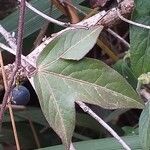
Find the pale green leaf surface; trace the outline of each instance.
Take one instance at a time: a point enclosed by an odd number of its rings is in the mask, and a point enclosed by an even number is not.
[[[150,101],[146,106],[141,114],[139,122],[139,135],[141,142],[141,144],[143,148],[143,150],[149,150],[150,144]]]
[[[44,126],[47,126],[48,124],[40,108],[34,107],[28,107],[24,110],[19,111],[15,112],[14,113],[15,117],[18,118],[28,120],[28,119],[33,120],[31,121],[39,124],[40,124]]]
[[[123,108],[142,108],[143,106],[138,96],[132,88],[127,82],[124,78],[115,71],[100,61],[86,58],[81,61],[77,61],[65,60],[61,59],[62,55],[69,50],[67,49],[78,42],[78,38],[73,38],[69,40],[72,36],[76,36],[76,29],[72,31],[67,31],[61,35],[56,38],[50,43],[47,46],[40,55],[37,61],[37,73],[34,77],[34,82],[36,90],[38,94],[43,112],[50,125],[56,132],[60,137],[65,145],[69,147],[75,124],[75,114],[74,103],[76,100],[80,100],[89,103],[101,106],[101,107],[110,109]],[[77,29],[82,33],[85,29]],[[83,47],[77,47],[80,49],[78,51],[83,49]],[[84,55],[80,54],[83,58]]]
[[[80,61],[64,60],[60,58],[62,54],[64,49],[61,48],[62,42],[57,42],[56,38],[43,50],[39,57],[37,61],[37,72],[34,77],[34,83],[40,102],[42,110],[46,118],[50,125],[54,130],[60,137],[62,141],[68,148],[70,143],[74,128],[75,124],[75,112],[74,103],[76,100],[80,100],[89,103],[101,106],[101,107],[110,109],[123,108],[143,108],[141,101],[136,93],[123,77],[115,71],[100,61],[86,58]],[[64,41],[65,39],[58,38],[59,41]]]
[[[65,52],[62,54],[61,58],[72,60],[79,60],[83,58],[93,47],[96,43],[98,37],[103,28],[103,26],[99,26],[101,27],[97,27],[86,30],[84,29],[80,29],[74,30],[70,32],[67,33],[69,34],[64,34],[63,37],[61,35],[61,39],[64,38],[64,43],[62,43],[62,48],[63,48]]]
[[[131,46],[130,50],[131,54],[131,66],[133,70],[136,77],[139,77],[141,74],[146,73],[150,71],[150,34],[150,30],[134,26],[131,26],[130,29],[130,40]],[[148,0],[136,0],[136,6],[134,11],[132,20],[136,22],[138,22],[146,25],[150,25],[150,1]]]

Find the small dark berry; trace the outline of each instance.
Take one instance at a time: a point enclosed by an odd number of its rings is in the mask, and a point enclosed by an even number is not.
[[[29,90],[25,87],[21,85],[17,86],[12,90],[12,103],[18,105],[27,105],[28,101],[29,103],[30,98],[30,94]]]

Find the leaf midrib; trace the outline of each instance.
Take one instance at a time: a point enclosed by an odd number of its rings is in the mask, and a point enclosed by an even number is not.
[[[38,72],[41,74],[47,74],[52,75],[56,77],[57,76],[60,78],[64,79],[68,80],[66,79],[73,81],[71,82],[76,82],[81,84],[85,84],[93,86],[94,88],[98,87],[96,88],[101,88],[108,92],[114,93],[115,96],[117,93],[118,97],[120,94],[120,96],[125,98],[126,99],[131,100],[129,101],[133,101],[139,103],[142,107],[142,103],[141,103],[138,101],[137,101],[134,99],[122,94],[123,93],[119,93],[110,89],[107,88],[100,85],[98,85],[94,83],[89,82],[82,80],[78,79],[68,76],[67,76],[53,72],[47,70],[43,70],[43,69]]]
[[[64,55],[71,49],[69,48],[70,49],[65,49],[64,52],[63,52],[56,58],[54,59],[56,60],[53,60],[48,63],[42,66],[44,67],[41,68],[47,68],[45,67],[49,66],[53,64],[63,57],[63,55]],[[93,35],[93,31],[94,33],[96,29],[97,30],[101,27],[99,27],[97,28],[91,32],[91,33],[86,36],[85,36],[79,41],[74,45],[70,48],[77,46],[75,45],[77,45],[83,40],[84,40],[90,36],[92,33]],[[61,33],[58,37],[60,36],[61,38]],[[67,32],[68,32],[68,30],[64,31]],[[65,38],[66,38],[66,37],[65,36]],[[51,40],[51,42],[52,42],[52,41]],[[63,49],[64,49],[64,48],[63,47]]]
[[[62,116],[61,115],[61,111],[60,113],[59,109],[60,111],[59,106],[56,99],[53,91],[50,85],[48,84],[48,87],[50,88],[46,88],[50,91],[51,94],[52,92],[53,98],[57,108],[57,112],[59,113],[59,116],[63,130],[66,141],[69,141],[67,139],[66,133],[67,133],[64,125]],[[48,83],[48,81],[46,77],[44,75],[43,77],[47,82]],[[69,142],[65,142],[67,143]]]
[[[76,43],[64,51],[59,57],[60,58],[64,56],[62,55],[64,55],[71,49],[76,46],[83,41],[88,38],[90,37],[88,36],[90,36],[98,30],[101,28],[99,27],[95,29],[91,32],[91,33],[86,36],[85,35],[82,39],[81,37],[80,40]]]

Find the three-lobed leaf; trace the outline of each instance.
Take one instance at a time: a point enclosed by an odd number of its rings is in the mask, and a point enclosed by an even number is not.
[[[67,32],[62,35],[58,37],[51,42],[47,46],[42,52],[39,57],[37,61],[37,72],[34,76],[34,85],[39,98],[42,110],[46,118],[50,125],[59,136],[68,150],[69,148],[75,124],[75,101],[79,100],[85,102],[101,106],[101,107],[109,109],[124,108],[143,108],[143,105],[137,94],[122,76],[108,66],[102,62],[94,59],[90,59],[86,58],[79,61],[67,60],[61,59],[62,55],[72,43],[73,44],[75,43],[70,41],[67,35],[71,34]],[[80,48],[84,50],[84,47]],[[68,32],[73,32],[72,30]]]
[[[150,30],[138,27],[132,25],[131,27],[130,25],[130,40],[131,46],[130,50],[131,54],[131,66],[133,70],[136,77],[139,77],[141,74],[146,73],[150,71],[150,38],[149,40],[150,34]],[[135,1],[136,5],[133,15],[133,21],[141,23],[146,25],[150,25],[150,1],[148,0],[137,0]]]

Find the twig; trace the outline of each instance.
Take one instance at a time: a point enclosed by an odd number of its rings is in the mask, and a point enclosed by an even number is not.
[[[20,146],[17,132],[15,122],[13,113],[12,109],[11,104],[12,103],[8,102],[8,106],[10,114],[11,121],[13,129],[15,139],[16,145],[17,150],[20,150],[21,149]]]
[[[123,20],[123,21],[128,23],[142,28],[149,29],[150,31],[150,26],[149,26],[135,22],[127,19],[120,14],[119,10],[117,10],[117,13],[120,19]]]
[[[111,58],[112,58],[113,61],[117,61],[119,59],[117,55],[106,45],[104,43],[102,40],[98,39],[97,41],[97,45]]]
[[[32,6],[32,5],[27,2],[26,1],[26,6],[34,12],[41,16],[47,20],[51,22],[60,26],[67,27],[71,25],[69,23],[65,23],[54,19],[46,15]],[[20,2],[21,2],[21,0],[17,0]]]
[[[126,41],[119,35],[109,28],[106,30],[115,37],[119,39],[122,43],[124,43],[126,47],[130,48],[130,44]],[[98,12],[98,8],[99,10],[98,6],[97,8],[95,8],[88,14],[83,13],[85,14],[83,15],[86,15],[85,19],[89,18],[90,17],[97,12]]]
[[[49,125],[48,126],[44,126],[40,131],[41,135],[43,133],[50,128]]]
[[[100,123],[103,127],[107,129],[114,137],[115,138],[116,138],[119,143],[125,148],[123,149],[130,150],[131,150],[129,146],[120,138],[122,137],[119,137],[117,133],[107,124],[96,114],[86,105],[82,102],[80,101],[76,101],[76,102],[83,110],[83,111],[87,113]]]
[[[1,48],[9,52],[14,55],[16,55],[16,52],[14,50],[2,43],[0,43],[0,48]],[[36,68],[36,67],[35,63],[34,63],[25,57],[26,56],[21,55],[21,59],[27,62],[31,65]]]
[[[119,35],[115,32],[109,28],[106,30],[115,37],[119,39],[127,48],[130,48],[130,44]]]
[[[17,45],[16,44],[16,40],[10,33],[6,31],[4,27],[1,25],[0,26],[0,33],[2,34],[6,41],[9,45],[11,47],[9,47],[2,43],[0,43],[0,48],[1,48],[9,52],[14,55],[16,55],[16,51]],[[21,55],[22,60],[23,60],[31,65],[36,68],[36,67],[35,63],[34,63],[25,57],[26,56]],[[25,67],[24,65],[23,67]]]
[[[39,46],[43,38],[43,36],[44,36],[49,25],[49,22],[45,22],[45,23],[41,29],[34,43],[34,48],[33,46],[34,50],[37,46]]]
[[[130,44],[126,41],[119,35],[109,28],[107,29],[106,30],[115,37],[119,39],[126,47],[130,48]],[[89,14],[83,13],[83,14],[87,16],[83,19],[86,19],[90,17],[97,12],[98,12],[98,8],[99,10],[98,6],[97,8],[94,8]],[[111,53],[111,54],[110,58],[112,55],[112,60],[113,58],[116,62],[116,57],[118,56],[114,56],[116,55],[111,51],[109,49],[109,51],[110,53],[107,53],[108,52],[106,48],[106,53],[109,55]],[[99,39],[98,40],[101,42]],[[98,42],[97,43],[98,45]]]
[[[27,108],[25,106],[19,105],[11,105],[12,109],[17,110],[25,110]],[[6,111],[8,107],[8,106],[7,104],[6,107]],[[2,105],[0,103],[0,109]]]
[[[98,25],[102,25],[106,28],[111,27],[119,23],[120,19],[117,14],[117,8],[113,8],[101,19],[100,15],[102,14],[99,13],[91,17],[90,18],[80,22],[79,21],[80,25],[89,24],[91,24],[87,22],[93,22],[94,19],[94,22]],[[47,45],[48,44],[55,38],[64,32],[68,30],[74,29],[72,28],[74,27],[69,27],[59,32],[54,36],[50,38],[47,38],[46,40],[27,56],[27,59],[34,63],[36,62],[37,58],[40,53]],[[132,0],[123,0],[120,4],[120,13],[124,16],[126,16],[131,13],[134,7],[134,1]],[[99,14],[99,17],[96,16]],[[9,66],[8,69],[9,71]],[[94,27],[94,24],[93,25]]]
[[[0,33],[2,34],[6,41],[10,46],[10,48],[11,46],[13,50],[14,48],[14,52],[15,51],[17,47],[16,43],[16,39],[13,37],[12,36],[10,33],[5,30],[1,24],[0,25]]]
[[[28,120],[33,134],[36,144],[37,148],[39,149],[41,147],[40,144],[37,134],[35,130],[35,128],[32,121],[31,120],[30,118],[29,120]]]
[[[13,129],[14,136],[16,144],[17,150],[20,150],[20,146],[17,133],[16,127],[14,119],[14,117],[12,109],[11,103],[12,102],[8,101],[8,107],[10,115],[12,125]],[[2,70],[2,73],[3,79],[5,90],[7,90],[8,86],[7,87],[8,84],[7,83],[5,71],[3,61],[2,54],[0,51],[0,62]]]
[[[24,25],[25,9],[25,0],[22,0],[20,6],[19,22],[18,27],[17,43],[16,55],[15,64],[16,62],[15,67],[13,73],[12,73],[10,81],[7,89],[4,95],[4,96],[1,109],[0,114],[0,126],[2,123],[4,113],[8,98],[9,98],[12,88],[12,86],[14,82],[16,74],[18,71],[18,70],[21,66],[21,61],[22,47],[23,37]]]

